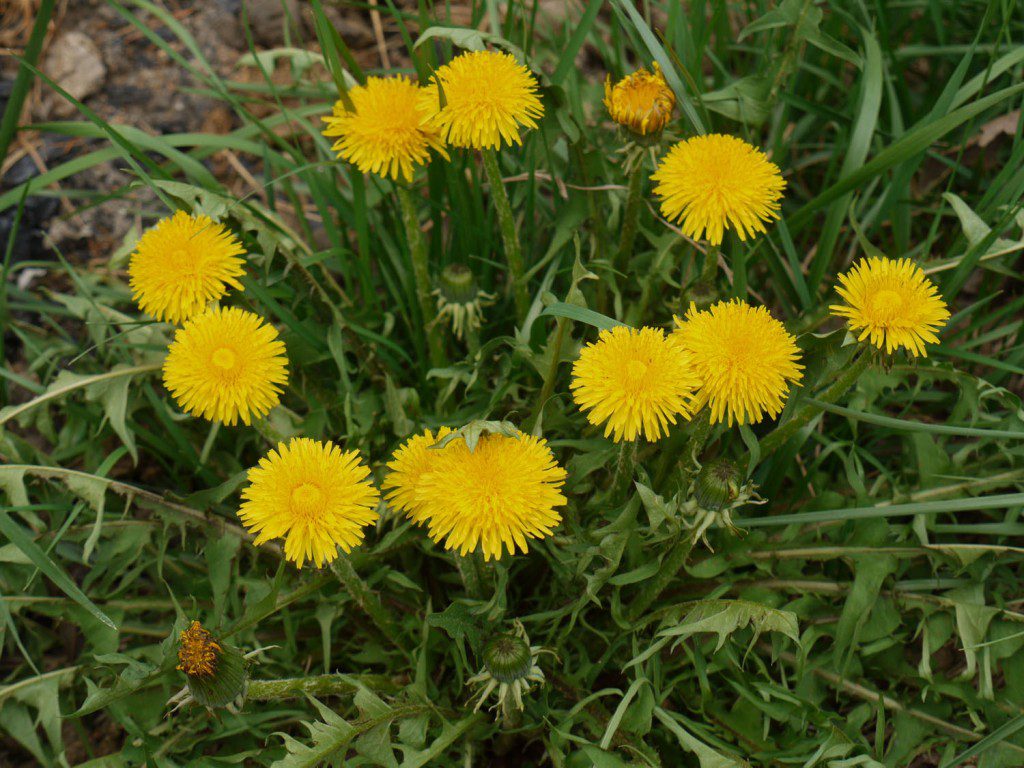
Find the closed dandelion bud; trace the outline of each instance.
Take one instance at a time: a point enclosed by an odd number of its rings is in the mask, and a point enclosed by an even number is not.
[[[178,661],[177,669],[187,675],[188,691],[194,701],[210,708],[226,707],[244,694],[247,682],[247,663],[239,650],[218,640],[195,619],[179,636]]]
[[[737,499],[740,493],[741,485],[740,473],[734,464],[726,459],[716,459],[705,464],[700,471],[696,479],[694,495],[699,506],[707,510],[718,510],[727,506]]]
[[[700,469],[689,490],[689,497],[680,508],[683,515],[681,522],[689,531],[693,541],[701,540],[709,550],[714,551],[707,539],[707,532],[712,529],[723,529],[736,536],[743,532],[734,525],[732,518],[734,511],[748,504],[763,504],[766,500],[760,497],[754,484],[745,480],[736,465],[728,459],[720,458],[705,463]]]
[[[474,274],[469,268],[461,264],[452,264],[445,268],[441,275],[437,289],[433,292],[437,299],[438,316],[436,322],[446,319],[450,322],[454,335],[461,340],[467,331],[475,331],[481,327],[482,309],[493,304],[494,295],[479,290]]]
[[[524,697],[534,685],[543,685],[545,677],[538,664],[540,653],[549,652],[538,646],[531,646],[523,625],[516,619],[513,633],[497,635],[486,643],[483,654],[483,669],[467,681],[467,685],[475,689],[476,703],[474,708],[475,712],[495,693],[496,701],[491,709],[500,710],[503,719],[508,725],[524,708]]]
[[[502,683],[511,683],[520,678],[524,678],[529,674],[532,664],[532,657],[530,647],[522,638],[512,634],[494,636],[486,645],[483,654],[485,667],[492,677]]]

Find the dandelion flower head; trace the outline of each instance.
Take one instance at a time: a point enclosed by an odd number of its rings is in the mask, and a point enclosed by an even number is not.
[[[927,356],[926,344],[938,343],[937,331],[941,329],[951,316],[937,288],[917,265],[908,259],[895,260],[878,256],[860,260],[846,273],[840,276],[836,291],[846,303],[829,307],[832,313],[847,319],[852,332],[858,335],[858,341],[867,340],[876,347],[890,354],[902,346],[913,356]]]
[[[688,354],[673,336],[666,336],[662,329],[650,328],[635,329],[620,326],[601,332],[597,342],[585,346],[573,366],[571,387],[575,401],[586,413],[591,424],[605,424],[605,436],[611,435],[616,442],[635,439],[641,435],[654,442],[667,433],[669,424],[675,424],[677,415],[688,418],[689,404],[701,383],[688,359]]]
[[[376,521],[380,494],[369,480],[370,471],[357,451],[344,451],[335,444],[306,438],[294,438],[287,443],[281,443],[248,472],[249,485],[242,494],[244,500],[238,514],[244,526],[256,536],[254,544],[259,545],[273,539],[284,538],[284,556],[301,568],[307,560],[320,567],[337,559],[339,546],[346,553],[363,541],[364,527]]]
[[[527,540],[548,537],[562,519],[556,508],[567,502],[560,490],[567,474],[556,461],[545,440],[520,433],[516,438],[494,433],[482,435],[472,452],[462,437],[454,438],[442,448],[428,449],[425,470],[414,476],[407,476],[412,485],[397,484],[397,479],[389,478],[386,484],[414,494],[414,500],[408,513],[415,522],[427,525],[429,537],[464,556],[480,547],[486,560],[502,558],[503,553],[528,552]]]
[[[477,149],[499,149],[502,145],[521,144],[520,127],[536,128],[538,119],[543,115],[543,106],[537,94],[538,83],[531,71],[508,53],[489,51],[474,51],[461,54],[436,70],[430,83],[423,88],[423,102],[429,112],[428,125],[438,130],[445,141],[453,146]]]
[[[173,216],[163,219],[142,235],[129,261],[130,286],[140,309],[158,320],[179,323],[205,310],[209,304],[222,298],[230,288],[244,289],[238,279],[243,273],[243,246],[226,228],[204,215],[192,216],[179,210]]]
[[[774,418],[781,412],[790,387],[803,377],[799,350],[792,335],[763,307],[755,307],[735,299],[727,302],[718,302],[705,311],[700,311],[692,304],[684,319],[676,318],[678,327],[673,333],[687,352],[702,384],[696,394],[693,412],[708,404],[712,423],[727,421],[729,425],[758,423],[767,415]]]
[[[213,677],[222,649],[220,645],[213,637],[209,631],[202,627],[199,621],[193,620],[189,627],[180,633],[178,656],[179,663],[176,668],[190,677]]]
[[[232,425],[240,420],[246,424],[265,415],[279,403],[281,391],[288,377],[284,343],[279,340],[277,331],[255,314],[235,307],[213,309],[188,321],[176,333],[163,366],[163,382],[181,408],[192,415]]]
[[[400,177],[411,183],[416,168],[429,162],[431,148],[447,159],[447,154],[437,129],[425,124],[426,108],[422,101],[420,87],[404,77],[369,77],[365,84],[353,87],[346,92],[352,109],[342,99],[336,102],[331,116],[323,118],[327,126],[323,132],[324,136],[336,139],[331,149],[340,157],[352,163],[363,173],[371,173],[396,180]]]
[[[694,239],[705,237],[711,245],[721,244],[725,229],[734,229],[742,241],[766,230],[764,223],[777,218],[785,182],[777,166],[771,162],[763,152],[738,138],[720,133],[693,137],[676,143],[662,160],[652,178],[657,184],[654,190],[661,200],[661,212],[668,220],[680,223],[683,234]]]
[[[661,131],[670,120],[675,104],[675,97],[668,85],[658,64],[654,62],[651,71],[642,68],[624,78],[613,85],[610,75],[606,78],[604,104],[613,120],[638,135],[656,134]]]

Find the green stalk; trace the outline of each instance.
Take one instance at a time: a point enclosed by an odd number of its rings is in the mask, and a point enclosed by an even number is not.
[[[718,270],[718,255],[720,246],[712,245],[708,245],[706,250],[705,261],[699,281],[705,284],[712,285]]]
[[[641,207],[644,173],[644,166],[639,157],[630,174],[625,208],[623,213],[622,228],[618,249],[615,257],[614,266],[617,271],[622,272],[628,267],[628,259],[631,254],[638,229],[639,215]]]
[[[474,551],[465,556],[457,553],[452,554],[454,561],[463,583],[467,596],[476,599],[482,599],[484,592],[483,587],[484,579],[482,565],[479,558],[479,554]]]
[[[615,472],[612,483],[612,499],[615,504],[625,501],[629,488],[634,476],[637,462],[638,448],[638,439],[620,442]]]
[[[683,455],[684,466],[688,470],[698,463],[700,453],[711,432],[710,413],[710,405],[706,405],[691,422],[691,431],[689,439],[686,444]]]
[[[509,281],[515,301],[517,320],[521,322],[525,317],[529,308],[529,295],[525,281],[524,264],[515,221],[501,175],[495,150],[487,149],[482,151],[483,163],[490,187],[492,200],[497,212],[509,273]]]
[[[768,455],[782,447],[785,443],[822,410],[817,404],[805,404],[792,418],[777,427],[760,442],[762,456]],[[870,354],[863,348],[829,388],[816,399],[823,403],[832,403],[848,391],[857,381],[870,362]]]
[[[633,601],[627,615],[630,622],[635,622],[641,618],[660,595],[671,583],[684,565],[692,549],[694,541],[687,533],[683,531],[682,538],[676,542],[662,561],[661,566],[654,576],[646,582],[643,588]]]
[[[394,642],[398,641],[402,636],[401,630],[390,614],[385,609],[379,597],[356,572],[347,556],[343,554],[339,554],[338,558],[331,563],[330,568],[341,584],[353,600],[367,615],[384,636]]]
[[[371,674],[355,675],[327,674],[307,677],[263,680],[249,680],[245,699],[252,701],[264,701],[297,698],[304,698],[308,695],[316,697],[352,695],[358,691],[357,685],[362,684],[380,694],[396,694],[401,689],[388,676]]]
[[[409,190],[405,187],[396,185],[396,190],[401,210],[403,223],[410,250],[417,300],[419,305],[422,323],[424,324],[431,363],[433,367],[443,367],[446,363],[442,338],[439,325],[430,323],[435,311],[431,295],[431,285],[426,244],[419,226],[415,202]]]
[[[553,393],[566,329],[569,322],[567,318],[559,317],[556,326],[556,330],[552,355],[543,383],[542,388],[535,405],[531,421],[531,434],[541,422],[544,406]]]

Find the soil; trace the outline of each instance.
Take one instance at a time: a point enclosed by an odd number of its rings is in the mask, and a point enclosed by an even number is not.
[[[292,0],[166,0],[158,3],[168,14],[168,21],[142,11],[134,12],[134,23],[105,0],[60,0],[45,41],[39,68],[102,119],[114,125],[128,125],[154,135],[199,132],[224,134],[238,127],[237,117],[221,102],[195,91],[203,87],[174,56],[160,49],[150,35],[160,38],[189,63],[202,67],[168,24],[180,24],[194,39],[203,58],[222,78],[252,82],[263,76],[256,68],[240,66],[239,59],[249,53],[288,45],[313,49],[317,47],[308,4]],[[14,244],[13,260],[47,258],[56,250],[73,263],[107,258],[139,224],[138,211],[148,200],[133,191],[134,205],[126,205],[120,197],[97,203],[37,196],[28,197]],[[108,141],[66,137],[56,133],[25,131],[18,134],[0,168],[0,194],[77,155],[109,145]],[[402,65],[401,40],[394,26],[381,18],[381,47],[368,12],[327,2],[326,12],[362,67],[381,68],[383,48],[391,66]],[[88,120],[74,105],[38,79],[22,111],[21,124]],[[1,0],[0,48],[20,55],[29,35],[38,0]],[[52,190],[118,193],[132,180],[123,161],[114,161],[92,168],[52,186]],[[20,62],[12,55],[0,57],[0,111],[5,106]],[[215,155],[206,162],[216,176],[229,186],[242,181],[226,158]],[[0,243],[7,244],[17,212],[14,208],[0,214]]]

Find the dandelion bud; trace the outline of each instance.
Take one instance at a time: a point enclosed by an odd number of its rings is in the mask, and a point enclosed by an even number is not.
[[[504,634],[493,637],[485,646],[483,655],[485,667],[492,677],[502,683],[511,683],[520,678],[524,678],[529,674],[532,664],[532,659],[530,647],[522,638],[512,634]]]
[[[474,711],[478,710],[495,693],[496,701],[492,708],[500,711],[504,721],[509,724],[524,707],[524,697],[534,685],[544,685],[545,676],[538,664],[540,653],[549,652],[538,646],[531,646],[523,625],[517,619],[514,624],[514,633],[496,635],[485,645],[483,656],[483,669],[467,681],[467,685],[475,689],[474,694],[477,698]]]
[[[694,490],[694,495],[699,506],[704,509],[711,510],[719,510],[729,505],[739,497],[741,486],[740,474],[735,464],[726,459],[717,459],[704,464],[696,479]]]
[[[482,309],[493,304],[494,295],[479,290],[473,273],[469,268],[461,264],[452,264],[445,268],[441,275],[438,288],[433,292],[437,299],[438,316],[436,322],[446,317],[451,324],[454,335],[461,340],[467,330],[472,331],[480,329],[482,317]]]
[[[748,504],[763,504],[766,500],[760,497],[754,484],[745,480],[736,465],[727,459],[719,458],[703,463],[690,488],[690,496],[681,508],[683,525],[691,531],[690,535],[693,541],[701,540],[709,550],[714,551],[706,537],[707,531],[713,529],[724,529],[735,535],[743,533],[733,524],[732,512]]]

